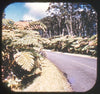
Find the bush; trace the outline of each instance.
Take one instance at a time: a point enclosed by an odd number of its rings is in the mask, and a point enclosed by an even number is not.
[[[97,43],[97,35],[95,35],[90,38],[85,37],[85,38],[73,36],[69,36],[67,35],[65,36],[59,36],[53,37],[49,39],[49,42],[45,42],[44,45],[45,45],[44,48],[49,49],[53,49],[57,51],[58,50],[59,51],[72,53],[87,54],[93,56],[97,56],[96,53],[97,55],[96,51]]]

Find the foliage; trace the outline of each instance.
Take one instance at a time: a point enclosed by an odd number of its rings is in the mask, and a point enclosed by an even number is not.
[[[21,38],[22,37],[14,37],[13,40],[13,45],[16,45],[14,46],[19,45],[27,47],[36,47],[43,48],[42,43],[41,37],[37,31],[20,31],[19,33],[20,35],[23,34],[25,35]],[[24,41],[24,42],[23,43],[23,41]]]
[[[31,27],[35,30],[41,30],[42,28],[43,32],[46,32],[47,26],[46,28],[46,24],[45,26],[42,22],[38,21],[34,21],[30,22],[30,27]]]
[[[18,65],[19,65],[24,69],[28,71],[31,71],[34,65],[34,58],[31,52],[19,52],[15,54],[14,57],[15,60]]]
[[[76,3],[62,2],[56,3],[58,2],[53,2],[49,4],[49,8],[48,6],[47,12],[49,16],[46,17],[40,20],[41,21],[47,26],[48,33],[50,37],[56,35],[70,35],[74,36],[74,35],[78,36],[83,37],[89,36],[90,37],[95,34],[97,34],[97,14],[96,12],[90,4],[82,3]]]
[[[44,48],[48,49],[52,49],[58,51],[56,50],[60,51],[72,53],[77,53],[90,55],[95,56],[97,56],[97,35],[92,36],[91,38],[86,38],[85,36],[85,38],[73,36],[71,36],[65,35],[67,36],[64,36],[60,37],[62,36],[57,36],[49,39],[48,41],[44,43]]]
[[[13,29],[14,27],[14,21],[11,19],[7,19],[3,18],[2,21],[2,26],[4,26],[4,29]]]
[[[14,30],[12,31],[8,29],[9,30],[3,30],[2,33],[2,63],[1,67],[2,75],[2,79],[4,83],[7,83],[8,87],[13,88],[17,88],[21,87],[26,86],[27,82],[28,84],[30,80],[33,81],[34,77],[35,77],[39,76],[35,73],[35,70],[39,69],[41,71],[41,65],[40,61],[44,59],[46,56],[44,52],[42,50],[43,48],[50,49],[58,51],[73,53],[88,54],[88,55],[97,56],[97,35],[94,35],[90,37],[73,36],[69,34],[64,36],[60,35],[58,35],[48,38],[43,38],[40,36],[38,31],[29,30],[22,30],[24,31],[18,30]],[[54,26],[52,30],[56,29]],[[51,29],[50,28],[49,25],[47,28]],[[37,73],[39,74],[42,72]],[[56,20],[55,23],[56,25]],[[17,78],[17,82],[16,80]],[[51,22],[52,24],[52,21]]]
[[[15,84],[11,83],[13,81],[9,81],[8,77],[10,76],[11,78],[9,79],[12,79],[13,76],[9,75],[13,72],[13,75],[15,75],[15,77],[13,80],[15,81],[15,78],[17,78],[22,81],[19,82],[21,83],[17,82],[16,82],[18,85],[18,87],[22,87],[23,85],[21,84],[25,84],[22,82],[27,80],[24,79],[28,78],[27,79],[31,77],[32,79],[31,78],[32,82],[34,78],[33,75],[38,75],[40,72],[39,73],[37,74],[35,74],[35,70],[39,68],[40,71],[41,71],[41,66],[39,62],[37,61],[41,61],[41,58],[45,58],[41,55],[43,54],[39,54],[40,50],[43,48],[42,43],[43,42],[41,36],[40,37],[39,32],[35,31],[24,31],[26,30],[22,31],[17,30],[11,31],[3,30],[2,35],[2,80],[6,83],[7,83],[10,88],[15,88],[10,86],[14,85]],[[36,48],[37,46],[38,50]],[[6,81],[4,80],[7,79]],[[27,81],[26,83],[28,83]]]

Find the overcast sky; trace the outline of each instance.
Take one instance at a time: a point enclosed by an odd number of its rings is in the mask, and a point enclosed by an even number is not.
[[[47,16],[47,15],[46,11],[49,5],[49,1],[48,3],[44,3],[40,2],[42,3],[38,2],[40,3],[36,2],[38,3],[13,3],[7,6],[4,11],[5,11],[6,17],[7,19],[11,19],[15,21],[24,20],[31,20],[35,21],[40,19],[46,16]]]

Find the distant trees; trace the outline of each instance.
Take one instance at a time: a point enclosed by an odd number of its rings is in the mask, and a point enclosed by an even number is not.
[[[48,33],[50,36],[50,31],[52,36],[55,35],[62,35],[67,34],[73,36],[73,35],[85,37],[83,36],[89,36],[89,37],[97,33],[97,14],[95,10],[93,9],[91,5],[83,3],[72,3],[62,2],[58,3],[54,2],[56,3],[52,2],[54,3],[50,3],[48,8],[47,11],[49,16],[40,20],[45,24],[45,26],[46,24],[48,29]]]
[[[2,21],[2,28],[5,29],[13,29],[14,27],[14,21],[11,19],[7,19],[3,18]]]
[[[47,28],[46,25],[45,26],[42,22],[38,21],[31,21],[29,24],[31,28],[38,30],[40,29],[44,30],[42,31],[45,32]]]
[[[31,21],[29,24],[30,28],[33,30],[38,30],[41,36],[43,37],[47,37],[47,29],[46,24],[45,26],[42,22],[38,21]]]
[[[4,11],[2,14],[2,28],[5,29],[9,29],[7,28],[11,29],[14,28],[14,21],[11,19],[6,19],[5,17],[6,15]]]

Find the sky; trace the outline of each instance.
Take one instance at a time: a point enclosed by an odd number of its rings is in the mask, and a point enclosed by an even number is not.
[[[47,4],[47,2],[45,3],[41,2],[27,3],[22,3],[18,2],[20,3],[15,2],[17,3],[12,3],[6,7],[4,11],[6,15],[5,18],[7,19],[11,19],[16,22],[16,21],[23,20],[31,20],[35,21],[47,16],[47,12],[46,11],[49,5],[49,1]]]

